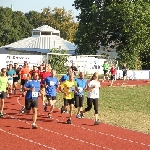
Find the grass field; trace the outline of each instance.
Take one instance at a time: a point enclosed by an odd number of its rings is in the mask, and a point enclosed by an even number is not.
[[[121,127],[144,133],[149,133],[150,123],[150,86],[140,86],[138,87],[103,87],[100,89],[99,110],[99,118],[101,122]],[[58,93],[58,105],[59,109],[63,104],[63,100],[62,99],[63,95],[60,93]],[[94,110],[92,109],[91,111],[86,113],[85,117],[92,119],[94,119]],[[86,104],[86,96],[85,94],[84,103],[84,109],[87,105]],[[76,113],[76,110],[74,110],[74,113]]]

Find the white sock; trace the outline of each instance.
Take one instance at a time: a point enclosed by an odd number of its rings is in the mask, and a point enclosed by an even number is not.
[[[34,123],[31,125],[35,126],[37,124]]]

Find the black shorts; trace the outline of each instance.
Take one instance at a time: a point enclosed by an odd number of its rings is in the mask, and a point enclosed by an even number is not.
[[[67,106],[73,104],[74,106],[74,98],[70,99],[65,99],[64,97],[64,106]]]
[[[111,79],[110,77],[111,80],[115,80],[115,75],[111,75]]]
[[[75,95],[75,108],[82,107],[83,107],[83,104],[84,96],[80,97],[82,96]]]
[[[18,82],[19,78],[20,77],[14,77],[13,79],[13,83]]]
[[[24,86],[24,84],[25,84],[27,80],[21,79],[21,85]]]
[[[46,97],[48,101],[52,100],[56,100],[56,96],[45,95],[47,96]]]
[[[104,75],[107,76],[108,74],[108,70],[102,70],[104,71]]]
[[[127,72],[123,72],[123,77],[127,76]]]
[[[38,108],[38,98],[34,99],[25,99],[25,109],[27,110],[31,110],[31,108]]]
[[[0,99],[5,99],[7,94],[5,94],[7,93],[3,91],[1,92],[0,93]]]

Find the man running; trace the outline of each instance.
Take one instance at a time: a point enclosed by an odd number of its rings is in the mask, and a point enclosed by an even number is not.
[[[33,66],[33,71],[32,69],[29,73],[32,77],[32,75],[34,72],[39,73],[39,71],[37,67],[38,66]]]
[[[45,78],[44,83],[45,83],[46,91],[46,97],[48,101],[48,105],[50,106],[50,110],[48,114],[48,118],[51,118],[51,113],[53,112],[55,101],[56,103],[56,90],[58,87],[58,79],[54,76],[56,75],[56,71],[54,70],[51,71],[51,76]],[[47,105],[45,105],[45,112],[47,109]]]
[[[16,94],[17,86],[18,82],[20,78],[20,68],[19,68],[17,63],[14,63],[14,68],[13,68],[16,73],[16,76],[13,77],[13,81],[14,89],[14,94]]]
[[[45,92],[44,79],[49,76],[51,76],[51,72],[48,71],[46,67],[46,70],[41,71],[43,70],[41,70],[40,73],[39,72],[41,83],[41,96],[43,104],[44,107],[45,105]],[[43,66],[41,66],[41,68],[42,69]]]
[[[7,94],[6,93],[6,89],[9,85],[8,78],[6,75],[6,68],[2,68],[1,70],[0,81],[0,100],[1,98],[0,107],[0,117],[3,117],[4,101],[5,99]]]
[[[84,96],[84,91],[87,85],[87,81],[84,77],[84,72],[80,72],[79,76],[81,77],[78,78],[74,80],[77,82],[78,92],[75,93],[75,108],[79,109],[77,111],[76,119],[77,118],[81,118],[80,113],[80,111],[82,111]]]
[[[30,70],[28,66],[28,64],[25,60],[24,65],[22,68],[20,72],[21,76],[21,87],[23,87],[24,87],[24,83],[25,84],[27,79],[29,75]],[[19,90],[22,91],[23,91],[22,88]]]
[[[77,86],[77,85],[74,79],[74,75],[73,72],[69,72],[69,80],[67,80],[62,83],[61,82],[60,89],[60,90],[63,94],[64,92],[64,105],[61,109],[61,113],[63,113],[66,109],[68,105],[70,106],[69,117],[68,121],[67,119],[67,124],[72,124],[72,117],[74,105],[74,96],[76,91],[78,91]]]
[[[114,82],[114,81],[116,78],[117,71],[114,65],[113,64],[109,72],[111,76],[111,82],[110,86],[112,86]]]
[[[74,73],[75,77],[78,70],[74,63],[73,62],[71,67],[70,67]]]
[[[122,85],[124,85],[125,80],[127,80],[127,72],[128,70],[127,65],[128,64],[124,63],[122,68],[123,76],[123,81]]]
[[[38,73],[35,73],[34,71],[32,78],[32,80],[27,81],[24,85],[24,90],[27,91],[27,92],[25,96],[25,108],[23,105],[23,107],[20,111],[21,114],[23,110],[24,112],[25,110],[25,113],[29,114],[32,107],[33,113],[33,121],[32,128],[35,129],[37,128],[37,123],[36,125],[37,117],[38,101],[38,94],[40,90],[40,81],[38,80],[39,76],[38,78]]]
[[[109,82],[109,65],[107,61],[104,61],[104,63],[102,67],[103,67],[104,77],[103,76],[103,81],[102,81],[103,83],[106,79],[106,77]]]
[[[60,84],[65,81],[68,80],[69,80],[69,73],[70,73],[74,72],[72,70],[72,68],[68,68],[67,70],[67,74],[63,75],[60,80],[59,79]],[[67,109],[63,111],[65,112],[63,113],[68,113]],[[63,109],[63,106],[62,107]]]
[[[60,80],[60,83],[65,81],[68,80],[69,80],[69,73],[70,73],[74,72],[72,70],[72,68],[68,68],[70,69],[67,69],[67,74],[63,75]]]
[[[10,86],[10,89],[9,87],[7,97],[9,97],[9,89],[11,94],[12,94],[13,84],[13,77],[16,76],[16,73],[14,69],[13,68],[12,64],[9,64],[9,65],[6,75],[7,75]]]

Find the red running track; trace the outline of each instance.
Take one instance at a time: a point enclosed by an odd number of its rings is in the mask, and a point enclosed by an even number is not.
[[[73,124],[69,125],[65,123],[67,119],[67,114],[63,114],[61,115],[58,109],[55,109],[52,120],[47,118],[47,112],[44,112],[41,100],[40,102],[38,114],[38,129],[36,130],[31,129],[32,119],[32,115],[19,115],[19,111],[21,107],[24,103],[24,98],[17,98],[21,95],[14,95],[8,99],[6,99],[5,104],[5,114],[4,118],[0,119],[0,150],[18,150],[18,148],[21,150],[34,150],[32,149],[41,150],[45,150],[49,149],[58,150],[67,150],[65,149],[74,150],[74,149],[81,150],[140,150],[150,150],[150,136],[148,135],[132,131],[109,125],[102,123],[98,126],[94,126],[92,120],[88,119],[76,119],[74,115],[73,120]]]

